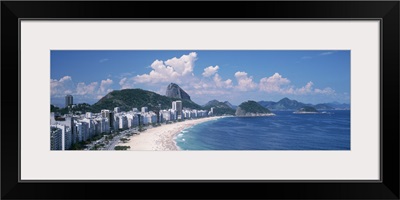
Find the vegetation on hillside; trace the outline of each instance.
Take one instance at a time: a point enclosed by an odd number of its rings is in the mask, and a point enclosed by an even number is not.
[[[319,112],[313,107],[309,106],[305,106],[301,108],[297,111],[300,112]]]
[[[240,109],[246,111],[244,112],[253,113],[271,113],[271,111],[269,109],[265,108],[256,102],[254,101],[249,100],[249,101],[241,103],[239,106]]]
[[[212,107],[214,107],[213,111],[214,111],[213,115],[233,115],[235,114],[235,110],[230,107],[230,106],[223,102],[220,102],[216,100],[211,100],[213,101],[209,101],[204,107],[205,110],[211,110]]]
[[[87,112],[92,112],[92,106],[86,103],[80,103],[82,104],[78,104],[67,107],[61,108],[58,107],[53,105],[50,105],[50,112],[56,112],[61,114],[62,115],[70,113],[79,114],[79,113],[83,114]]]
[[[116,107],[120,107],[124,111],[132,110],[132,108],[136,108],[140,109],[142,107],[148,107],[149,111],[158,109],[158,105],[160,104],[162,109],[167,109],[171,108],[172,101],[181,100],[183,105],[183,107],[193,109],[202,109],[202,107],[195,103],[189,100],[185,100],[166,97],[153,92],[140,89],[126,89],[122,90],[115,90],[111,92],[102,98],[96,103],[92,107],[93,112],[99,112],[103,109],[107,109],[112,110]]]
[[[308,104],[289,99],[289,98],[284,97],[286,98],[284,98],[277,102],[271,101],[259,101],[258,103],[264,107],[273,110],[297,110],[305,106],[310,106],[320,110],[324,110],[345,109],[350,109],[350,105],[348,104],[340,104],[336,102],[332,103],[328,103],[312,104]]]

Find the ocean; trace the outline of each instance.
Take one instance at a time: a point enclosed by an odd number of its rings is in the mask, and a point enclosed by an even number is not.
[[[256,117],[228,117],[205,122],[194,126],[184,130],[176,136],[176,143],[181,150],[350,150],[350,110],[334,110],[323,113],[315,114],[295,114],[290,111],[275,111],[276,116]]]

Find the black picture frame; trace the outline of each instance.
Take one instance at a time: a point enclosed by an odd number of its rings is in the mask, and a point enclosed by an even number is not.
[[[234,1],[172,2],[162,1],[158,2],[120,1],[115,2],[101,1],[62,1],[58,2],[46,1],[1,1],[1,92],[2,96],[1,109],[1,199],[10,199],[132,199],[180,199],[224,198],[229,199],[237,198],[246,199],[254,198],[273,199],[399,199],[399,55],[399,13],[400,5],[399,1],[281,1],[264,1],[244,2]],[[19,23],[21,18],[26,19],[159,19],[163,18],[176,19],[201,19],[205,20],[220,19],[334,19],[342,20],[353,19],[381,19],[381,136],[381,168],[382,180],[377,182],[362,181],[352,182],[341,181],[337,182],[298,181],[294,182],[280,181],[184,181],[102,182],[68,181],[53,183],[19,182],[19,143],[17,130],[20,131],[20,124],[17,119],[20,119],[21,108],[20,104],[19,47]],[[167,193],[158,191],[166,186],[171,192]],[[148,194],[148,190],[155,191]],[[191,9],[181,9],[183,7]],[[187,196],[183,194],[192,194]]]

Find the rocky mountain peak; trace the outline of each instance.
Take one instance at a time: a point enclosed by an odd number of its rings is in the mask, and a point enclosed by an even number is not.
[[[175,98],[191,100],[189,95],[181,88],[175,83],[170,83],[167,88],[166,92],[166,96],[168,97]]]

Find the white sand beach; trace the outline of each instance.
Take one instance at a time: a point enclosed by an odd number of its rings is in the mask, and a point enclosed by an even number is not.
[[[180,133],[183,130],[197,124],[212,120],[218,119],[223,117],[209,117],[205,118],[195,119],[190,120],[186,120],[182,122],[178,122],[170,124],[164,124],[158,127],[150,128],[143,132],[138,135],[134,135],[130,137],[130,141],[124,144],[124,146],[130,146],[130,150],[179,150],[174,140],[176,135]]]

